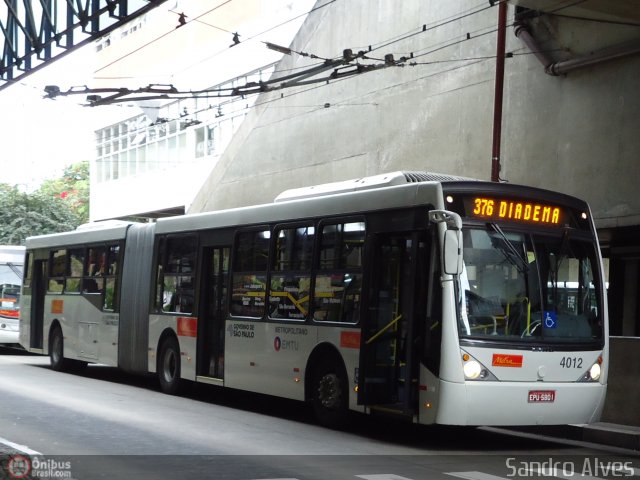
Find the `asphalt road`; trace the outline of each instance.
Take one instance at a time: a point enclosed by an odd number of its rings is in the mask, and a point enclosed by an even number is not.
[[[81,374],[58,373],[48,369],[48,358],[0,349],[0,452],[4,452],[0,478],[158,479],[207,478],[238,480],[295,479],[300,480],[338,479],[391,480],[415,480],[429,478],[481,480],[533,476],[526,473],[547,470],[559,478],[587,478],[618,478],[638,473],[638,459],[567,445],[472,428],[422,427],[354,415],[348,429],[336,431],[317,426],[308,407],[301,403],[203,385],[193,385],[180,397],[161,394],[154,377],[133,376],[105,366],[90,366]]]

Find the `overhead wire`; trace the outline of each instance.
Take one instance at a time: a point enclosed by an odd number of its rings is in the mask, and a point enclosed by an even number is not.
[[[330,82],[328,81],[316,85],[308,86],[292,92],[256,103],[250,106],[224,113],[231,116],[244,111],[264,106],[314,90],[351,78],[351,76],[347,76],[342,78],[338,78]],[[477,38],[496,32],[497,29],[492,29],[479,34],[457,39],[436,47],[429,47],[413,52],[414,54],[410,60],[418,59],[432,54],[440,50]],[[463,62],[468,62],[463,65],[442,71],[433,73],[432,75],[437,75],[460,68],[462,68],[482,61],[494,59],[495,55],[491,56],[454,59],[437,60],[429,62],[421,62],[415,61],[406,63],[411,66],[424,65],[431,65],[440,63]],[[397,37],[390,41],[382,42],[371,49],[371,51],[380,50],[389,46],[399,43],[412,37],[434,29],[439,26],[444,26],[456,20],[450,19],[423,30],[402,36]],[[333,103],[327,103],[315,105],[288,105],[282,108],[309,108],[309,112],[302,112],[293,116],[305,115],[314,112],[332,107],[349,106],[341,102]],[[456,18],[460,20],[474,14],[487,10],[487,8],[482,8]],[[570,2],[560,8],[554,9],[557,11],[576,5],[586,0]],[[192,115],[221,106],[219,105],[213,106],[190,113]],[[227,103],[230,104],[245,100],[245,99],[235,98]],[[297,67],[287,70],[291,72],[308,67]],[[533,54],[533,52],[526,53],[513,53],[513,55],[522,55]],[[218,8],[234,0],[229,0],[214,8]],[[266,31],[251,37],[247,40],[254,38],[270,30]],[[289,117],[278,121],[285,121],[294,117]],[[258,93],[247,94],[247,96],[259,95]],[[288,22],[284,22],[272,28],[272,29],[282,25]],[[322,5],[320,8],[336,1],[332,0],[328,4]],[[131,52],[122,58],[125,58],[135,52]],[[384,61],[381,59],[373,59],[371,60]],[[220,104],[224,107],[227,102]],[[214,28],[219,28],[212,25],[208,25]],[[368,91],[367,96],[373,93]],[[291,50],[297,54],[302,53]],[[280,73],[287,71],[281,69]],[[167,32],[165,36],[172,32]],[[513,26],[512,22],[509,26]]]
[[[302,83],[298,82],[294,85],[287,86],[302,86],[302,84],[309,84],[327,81],[334,80],[339,76],[350,76],[377,68],[375,65],[364,66],[360,64],[353,65],[349,62],[345,62],[344,66],[335,69],[331,77],[328,78],[324,77],[319,79],[309,80]],[[431,24],[430,30],[452,22],[484,11],[487,7],[479,9],[473,9],[464,11],[461,15],[449,17],[443,22],[435,22]],[[174,95],[179,94],[183,97],[188,96],[222,96],[223,90],[215,90],[208,89],[204,90],[187,92],[168,92]],[[393,44],[420,33],[423,33],[428,30],[424,26],[421,31],[398,37],[394,40],[381,43],[375,48],[378,49]],[[150,87],[146,89],[131,90],[125,89],[113,89],[113,91],[125,91],[129,94],[137,94],[146,93],[154,88]],[[273,84],[289,79],[286,77],[279,77],[263,83]],[[317,10],[337,1],[331,0],[330,1],[311,10],[310,12]],[[233,0],[227,0],[205,13],[205,14],[227,3]],[[366,59],[365,55],[359,55],[350,60]],[[309,70],[300,72],[299,76],[308,75]],[[344,72],[339,71],[355,67],[355,70]],[[283,88],[283,84],[278,87],[271,87],[270,90]],[[129,98],[125,101],[136,100],[140,100],[140,98]],[[239,92],[238,88],[225,90],[229,91],[234,91]],[[168,98],[166,92],[160,98]],[[255,93],[254,92],[242,92],[242,94]],[[304,55],[304,52],[297,52],[293,52]],[[450,45],[446,45],[441,48],[445,48]],[[320,66],[324,64],[316,64]],[[290,76],[295,78],[295,75]],[[148,98],[147,96],[142,98]]]
[[[478,14],[488,9],[486,8],[470,9],[456,16],[449,17],[444,21],[432,22],[431,29],[448,24],[457,19],[458,20],[465,18],[471,15]],[[252,108],[258,107],[296,95],[327,86],[328,84],[318,85],[291,93],[286,96],[275,97],[253,105]],[[450,71],[461,68],[484,61],[495,59],[495,55],[481,57],[474,57],[462,59],[453,59],[447,61],[466,61],[465,65],[454,67],[445,71]],[[493,28],[490,30],[469,38],[468,36],[461,40],[450,42],[445,45],[429,51],[418,56],[424,56],[435,51],[443,49],[461,42],[480,37],[495,32],[498,28]],[[393,44],[415,35],[415,34],[397,36],[392,40],[380,43],[376,49]],[[433,62],[426,63],[420,62],[415,62],[411,66],[416,66],[420,64],[432,64]],[[351,77],[346,77],[330,82],[333,84],[339,81],[345,80]],[[423,27],[421,31],[415,33],[422,33],[428,30]],[[327,107],[321,106],[314,110],[315,111]],[[435,75],[446,72],[442,71],[431,75]],[[331,106],[340,105],[331,102]],[[371,47],[371,52],[375,49]],[[496,0],[495,4],[500,3]]]
[[[423,27],[416,27],[409,30],[403,33],[397,35],[391,38],[384,40],[379,41],[381,42],[366,45],[364,46],[354,47],[355,50],[366,50],[370,48],[372,50],[377,49],[379,45],[389,43],[393,43],[402,39],[413,36],[419,28],[424,28],[424,25],[431,26],[445,21],[451,18],[455,19],[464,14],[477,8],[481,8],[479,6],[472,7],[452,15],[424,24]],[[481,2],[481,5],[486,5],[486,0]]]
[[[323,4],[313,8],[307,12],[293,17],[289,19],[250,36],[243,40],[242,43],[247,43],[265,34],[312,13],[326,7],[331,4],[335,3],[338,0],[330,0]],[[210,55],[203,58],[192,64],[187,66],[178,72],[184,72],[194,67],[194,66],[210,60],[228,51],[228,48],[224,48]]]
[[[266,105],[297,95],[321,88],[352,77],[347,76],[332,81],[317,85],[309,86],[293,92],[268,99],[261,102],[232,111],[227,114],[233,115],[246,110],[255,108]],[[494,59],[495,55],[490,56],[474,57],[456,59],[438,60],[431,62],[411,62],[410,66],[425,65],[432,65],[437,63],[466,62],[466,64],[432,74],[428,76],[436,75],[472,65],[480,62]],[[473,36],[466,35],[464,39],[459,39],[446,43],[435,48],[431,47],[419,50],[424,52],[414,56],[413,58],[419,58],[460,43],[492,33],[495,33],[496,29],[492,29]],[[478,10],[472,9],[468,10],[458,17],[450,17],[444,22],[432,22],[432,29],[450,23],[455,19],[461,19],[474,14],[480,13],[487,8],[482,8]],[[321,105],[311,106],[286,106],[292,108],[313,108],[308,112],[300,113],[305,114],[330,107],[340,107],[342,102],[332,103],[327,102]],[[388,46],[427,30],[423,26],[423,30],[410,35],[398,36],[394,40],[380,43],[377,49],[382,48],[382,44]],[[239,99],[234,99],[218,104],[217,109],[224,105],[236,103]],[[192,112],[193,115],[216,107],[210,105],[209,107]],[[511,52],[511,56],[516,55],[521,55],[532,54],[535,52],[517,53]],[[585,0],[570,3],[572,6]],[[474,32],[482,31],[489,27],[477,30]],[[258,93],[254,93],[247,96],[258,95]],[[297,70],[293,67],[290,71]],[[561,8],[567,8],[566,5]],[[371,95],[370,91],[367,95]]]
[[[392,40],[381,42],[378,46],[370,48],[370,52],[384,47],[411,37],[450,23],[460,20],[472,15],[482,12],[492,7],[490,6],[481,8],[475,7],[465,10],[459,14],[453,15],[441,21],[432,22],[426,30],[424,28],[418,32],[414,32],[402,35]],[[246,40],[252,40],[274,29],[292,21],[304,15],[308,14],[325,7],[335,2],[337,0],[331,0],[312,9],[307,13],[303,14],[288,20],[252,36]],[[275,70],[273,74],[309,68],[309,66],[287,69]],[[295,53],[302,56],[307,56],[311,58],[323,58],[316,55],[308,54],[290,49],[292,53]],[[219,52],[207,58],[207,60],[212,58],[222,52]],[[334,60],[340,57],[335,57],[332,59],[324,58],[325,61],[330,60]],[[317,63],[311,66],[319,66],[323,64]],[[372,58],[370,60],[378,60]]]
[[[96,73],[120,61],[169,35],[180,28],[182,28],[192,22],[198,22],[215,29],[223,31],[227,33],[234,34],[235,33],[199,19],[234,0],[227,0],[191,19],[187,20],[185,24],[171,30],[157,37],[146,44],[116,59],[110,63],[93,72]],[[245,39],[240,43],[246,43],[262,35],[285,25],[291,22],[327,6],[338,0],[329,0],[327,3],[313,8],[309,11],[291,18],[276,25],[272,26],[261,32]],[[174,76],[178,73],[188,70],[195,65],[200,64],[228,51],[228,46],[211,55],[203,58],[192,64],[187,66],[178,72],[174,72],[170,75]],[[120,77],[97,76],[96,79],[106,80],[109,79],[126,78],[128,79],[137,78],[140,76]],[[175,10],[170,10],[171,13],[178,14]],[[323,58],[318,56],[317,58]]]
[[[166,32],[137,48],[120,57],[115,59],[106,65],[102,66],[93,72],[96,73],[101,71],[115,64],[141,50],[142,50],[168,36],[178,30],[178,28],[174,28]],[[199,15],[190,21],[195,21],[204,16],[235,0],[226,0],[209,10]]]
[[[184,26],[191,21],[199,23],[215,29],[226,33],[233,34],[233,32],[224,28],[212,24],[199,19],[203,16],[211,12],[209,11],[189,21],[185,18],[189,18],[182,12],[178,12],[174,10],[169,10],[170,13],[173,13],[179,16],[179,19],[183,19],[185,20],[179,20],[180,22],[184,21],[186,23],[181,23],[176,29]]]
[[[247,41],[254,39],[267,33],[273,30],[304,16],[306,16],[316,11],[326,7],[331,4],[335,3],[338,0],[329,0],[324,4],[313,8],[308,12],[299,15],[267,29],[263,31],[248,38]]]
[[[442,21],[432,22],[427,30],[426,25],[419,31],[396,37],[392,40],[385,41],[378,44],[375,48],[377,50],[389,46],[407,39],[411,37],[450,23],[482,12],[491,7],[469,9],[456,16],[456,15],[447,18]],[[393,64],[397,66],[404,66],[405,63],[411,66],[433,64],[436,62],[409,62],[411,60],[429,55],[435,52],[475,38],[494,33],[498,29],[493,29],[471,36],[468,32],[465,37],[444,43],[441,46],[418,50],[424,52],[417,54],[413,53],[409,59],[404,57],[399,61]],[[323,77],[302,82],[298,82],[293,85],[285,85],[288,87],[305,87],[317,83],[334,83],[338,80],[340,76],[349,77],[368,70],[366,69],[358,70],[362,65],[345,62],[344,66],[335,69],[331,77]],[[179,92],[182,98],[189,98],[193,97],[202,98],[229,96],[225,92],[235,92],[240,95],[245,96],[266,91],[280,90],[286,87],[281,85],[265,89],[243,91],[237,87],[231,88],[214,90],[210,89],[198,91],[186,92]],[[564,5],[554,10],[560,10],[581,3],[586,0],[577,0]],[[289,77],[273,78],[263,84],[273,85],[286,79]],[[317,10],[337,0],[332,0],[314,9]],[[363,56],[352,59],[357,61],[360,58],[372,60],[379,60]],[[469,61],[469,59],[453,59],[447,61]],[[340,70],[344,70],[355,67],[357,69],[340,73]],[[130,93],[145,93],[142,91],[133,91]],[[488,55],[487,59],[496,57]],[[310,90],[306,88],[299,93]],[[500,2],[493,2],[492,6]],[[303,71],[302,75],[309,72]],[[485,29],[480,29],[476,31],[481,31]],[[372,47],[370,51],[374,50]]]
[[[411,32],[393,40],[388,41],[379,45],[372,47],[371,51],[379,50],[399,42],[425,33],[449,24],[483,12],[494,7],[490,4],[486,6],[473,11],[464,13],[457,16],[448,18],[443,21],[433,24],[427,28],[427,24],[425,24],[416,31]],[[503,1],[507,0],[500,0]]]

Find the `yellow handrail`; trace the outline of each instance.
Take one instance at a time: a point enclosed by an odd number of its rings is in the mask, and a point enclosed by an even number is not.
[[[377,338],[394,325],[402,318],[402,314],[400,314],[388,324],[379,331],[369,339],[368,339],[366,343],[367,345],[371,343],[377,339]]]
[[[512,303],[521,302],[526,302],[527,306],[527,327],[526,332],[530,332],[531,324],[531,304],[528,298],[529,297],[522,297],[515,300],[517,301]],[[507,319],[509,319],[510,309],[511,303],[507,303],[506,308],[506,315]],[[508,323],[505,327],[505,329],[508,329]]]

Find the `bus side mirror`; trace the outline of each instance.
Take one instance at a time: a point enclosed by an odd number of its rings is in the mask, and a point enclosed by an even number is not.
[[[445,231],[443,246],[443,268],[445,274],[454,275],[459,275],[462,271],[462,242],[460,230],[453,230],[449,229]]]
[[[461,232],[462,224],[460,216],[456,213],[444,210],[433,210],[429,212],[429,218],[430,222],[438,224],[444,224],[445,228],[444,235],[442,238],[442,264],[444,273],[450,275],[458,275],[462,273],[462,269],[463,263],[462,258],[463,244]]]

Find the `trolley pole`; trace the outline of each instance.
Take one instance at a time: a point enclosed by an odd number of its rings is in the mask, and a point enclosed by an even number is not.
[[[500,0],[498,7],[498,25],[496,55],[496,72],[494,102],[493,133],[491,171],[491,182],[500,182],[500,172],[501,168],[500,161],[501,131],[503,99],[504,71],[507,6],[506,0]]]

